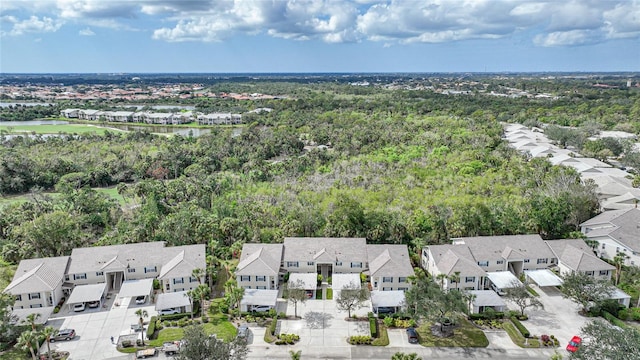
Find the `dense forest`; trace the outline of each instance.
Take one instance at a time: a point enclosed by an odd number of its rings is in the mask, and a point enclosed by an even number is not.
[[[280,82],[215,84],[215,88],[291,95],[287,100],[246,101],[211,99],[185,99],[181,104],[195,104],[198,109],[223,107],[248,110],[263,106],[274,108],[273,112],[247,116],[241,133],[236,137],[230,128],[217,128],[203,137],[157,136],[146,132],[56,136],[3,138],[0,153],[0,195],[29,194],[30,201],[0,205],[0,244],[3,260],[14,263],[26,258],[69,254],[73,247],[163,240],[172,245],[204,243],[221,258],[227,258],[245,242],[279,242],[286,236],[364,236],[372,243],[404,243],[416,249],[427,244],[448,242],[451,237],[482,235],[537,233],[548,239],[574,236],[579,224],[597,213],[599,207],[593,186],[583,184],[573,168],[553,167],[544,159],[529,159],[507,146],[501,122],[521,122],[533,127],[548,124],[615,129],[640,133],[640,92],[627,89],[602,90],[569,83],[537,80],[525,86],[557,90],[562,96],[554,100],[548,99],[445,95],[426,90],[392,90],[380,87],[363,87],[333,82],[310,84]],[[125,200],[123,204],[91,188],[115,186]],[[510,83],[494,81],[493,86],[522,86],[524,79]],[[104,108],[117,105],[103,100]],[[56,104],[56,109],[76,104]]]

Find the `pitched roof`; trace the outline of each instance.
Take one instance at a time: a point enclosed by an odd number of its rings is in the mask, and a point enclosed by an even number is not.
[[[572,270],[577,271],[590,271],[611,270],[616,269],[604,261],[593,255],[593,250],[581,239],[564,239],[560,240],[548,240],[546,242],[558,258],[560,263]]]
[[[191,245],[176,247],[171,247],[164,249],[167,250],[180,251],[169,263],[163,264],[158,279],[166,279],[190,276],[195,268],[206,269],[205,244],[198,244],[194,245]]]
[[[580,224],[580,226],[587,226],[603,224],[608,224],[612,226],[611,221],[616,218],[630,210],[626,210],[618,210],[606,211]]]
[[[14,295],[53,290],[62,283],[69,261],[69,256],[58,257],[31,259],[22,260],[19,265],[14,275],[12,282],[3,291]]]
[[[510,248],[507,254],[510,258],[537,259],[540,258],[555,258],[553,253],[538,234],[532,235],[516,235],[494,236],[485,236],[461,238],[453,239],[454,243],[462,243],[467,245],[475,261],[495,261],[503,259],[505,249]]]
[[[339,261],[362,262],[363,264],[367,261],[366,248],[366,238],[284,238],[284,252],[283,261],[299,261],[332,262]]]
[[[186,291],[179,291],[177,292],[168,293],[164,293],[158,294],[156,300],[155,309],[158,311],[165,309],[174,308],[186,307],[190,306],[190,301]]]
[[[242,253],[240,259],[236,272],[236,275],[253,275],[257,274],[264,275],[277,275],[280,269],[283,249],[283,244],[247,244],[249,243],[243,245]]]
[[[407,245],[367,245],[366,249],[369,265],[369,271],[371,276],[398,276],[405,277],[414,275],[409,256]]]
[[[584,232],[588,238],[593,238],[607,236],[636,251],[640,251],[640,209],[635,208],[630,209],[606,211],[601,214],[581,224],[582,228],[586,228]]]
[[[450,276],[456,272],[466,275],[472,275],[484,276],[485,271],[477,265],[468,247],[464,245],[435,245],[429,246],[429,250],[439,272]]]

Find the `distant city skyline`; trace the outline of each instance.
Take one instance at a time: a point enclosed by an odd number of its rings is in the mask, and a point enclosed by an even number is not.
[[[3,0],[0,4],[0,73],[278,73],[335,72],[611,72],[640,71],[640,0],[616,1],[581,0],[554,1],[540,0],[402,0],[390,1],[368,0],[333,1],[229,0]]]

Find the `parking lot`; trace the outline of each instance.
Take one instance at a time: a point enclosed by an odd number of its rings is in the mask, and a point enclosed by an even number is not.
[[[107,307],[87,308],[82,312],[69,312],[66,305],[62,306],[66,311],[61,311],[49,320],[48,324],[58,329],[76,329],[76,338],[69,341],[62,341],[51,343],[51,349],[70,352],[70,360],[78,360],[110,359],[119,358],[131,358],[131,355],[122,354],[116,350],[116,345],[111,343],[112,335],[116,341],[120,335],[128,335],[136,332],[131,329],[132,324],[138,323],[139,319],[135,313],[139,308],[147,311],[150,317],[156,314],[154,306],[148,302],[142,305],[128,304],[135,300],[128,298],[122,299],[116,299],[115,295],[108,303]],[[46,352],[46,345],[40,350]]]

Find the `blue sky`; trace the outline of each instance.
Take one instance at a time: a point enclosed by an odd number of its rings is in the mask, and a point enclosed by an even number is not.
[[[640,0],[402,0],[388,1],[366,0],[29,0],[1,0],[0,5],[0,73],[121,72],[421,72],[610,71],[640,71]]]

